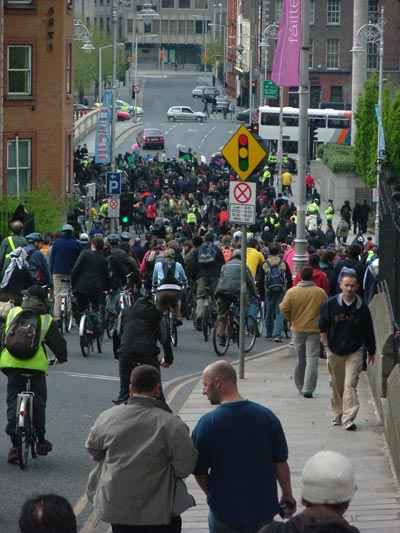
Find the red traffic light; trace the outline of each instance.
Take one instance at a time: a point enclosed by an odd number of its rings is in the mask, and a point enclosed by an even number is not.
[[[241,134],[238,139],[239,148],[238,149],[238,158],[239,168],[243,171],[247,171],[249,167],[249,139],[247,135],[245,134]]]

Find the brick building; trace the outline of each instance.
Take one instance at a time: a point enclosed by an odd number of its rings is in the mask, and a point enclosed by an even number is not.
[[[4,0],[4,39],[3,100],[4,129],[2,137],[3,157],[0,187],[2,194],[15,195],[42,186],[51,188],[59,196],[70,192],[72,184],[73,119],[72,78],[71,62],[73,27],[72,0]]]

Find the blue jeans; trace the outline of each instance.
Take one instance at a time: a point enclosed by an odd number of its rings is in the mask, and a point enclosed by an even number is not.
[[[266,311],[266,316],[265,320],[266,324],[266,337],[282,337],[283,332],[284,318],[280,311],[279,306],[283,298],[283,293],[278,295],[266,295],[265,304]]]
[[[209,528],[209,533],[257,533],[262,527],[266,525],[266,523],[261,523],[254,525],[232,529],[231,526],[218,520],[210,509],[208,518]]]

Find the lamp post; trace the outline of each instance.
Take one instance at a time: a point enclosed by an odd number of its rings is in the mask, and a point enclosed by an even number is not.
[[[271,46],[270,39],[276,39],[279,27],[279,24],[273,23],[265,27],[262,33],[262,37],[261,41],[259,45],[260,48],[265,48],[264,61],[264,79],[267,80],[268,72],[268,61],[269,59],[268,54],[268,50]],[[259,105],[262,106],[264,102],[266,106],[267,98],[263,98],[263,92],[261,88],[262,69],[260,67],[259,77],[260,97],[260,101]]]
[[[102,79],[102,52],[104,49],[108,49],[113,47],[113,44],[107,44],[109,45],[105,45],[98,48],[98,80],[99,94],[98,96],[99,102],[102,101],[102,84],[103,86]],[[124,46],[124,43],[117,43],[117,46]]]
[[[380,208],[380,178],[382,170],[382,164],[385,158],[384,147],[382,144],[382,140],[384,137],[382,117],[383,93],[383,71],[384,49],[384,7],[382,6],[380,10],[380,16],[378,22],[365,24],[356,31],[355,38],[355,45],[352,50],[353,53],[365,52],[360,43],[361,38],[368,43],[373,44],[379,47],[378,104],[377,121],[378,127],[377,158],[376,187],[377,194],[375,224],[375,243],[379,244]],[[353,116],[355,112],[353,109]]]

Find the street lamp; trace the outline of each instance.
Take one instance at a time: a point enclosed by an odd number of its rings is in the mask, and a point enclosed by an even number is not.
[[[79,41],[83,42],[81,49],[86,52],[91,53],[95,48],[92,42],[92,37],[90,32],[88,28],[82,23],[80,19],[74,17],[73,24],[73,39]]]
[[[104,49],[108,49],[113,47],[113,44],[107,44],[109,45],[100,46],[98,49],[98,98],[100,102],[102,99],[102,86],[103,82],[102,77],[102,52]],[[117,46],[124,47],[124,43],[117,43]]]
[[[268,53],[271,46],[270,39],[276,39],[279,28],[279,24],[273,23],[265,27],[262,33],[261,40],[259,47],[261,48],[265,48],[264,63],[265,63],[264,74],[264,79],[267,80],[268,72],[269,60]],[[260,98],[260,107],[263,103],[263,92],[261,89],[261,64],[260,66],[259,78]],[[264,100],[264,106],[267,102],[266,96]]]
[[[375,23],[370,22],[360,27],[357,31],[355,37],[355,45],[351,51],[354,53],[361,53],[366,51],[360,44],[360,39],[364,38],[367,43],[373,44],[379,47],[379,71],[378,94],[378,104],[377,115],[378,131],[377,154],[376,188],[377,194],[375,224],[375,243],[379,244],[380,207],[380,178],[382,170],[382,165],[385,158],[385,151],[384,142],[381,141],[384,137],[382,115],[383,93],[383,70],[384,48],[384,8],[382,5],[379,20]],[[353,113],[355,112],[354,108]]]

